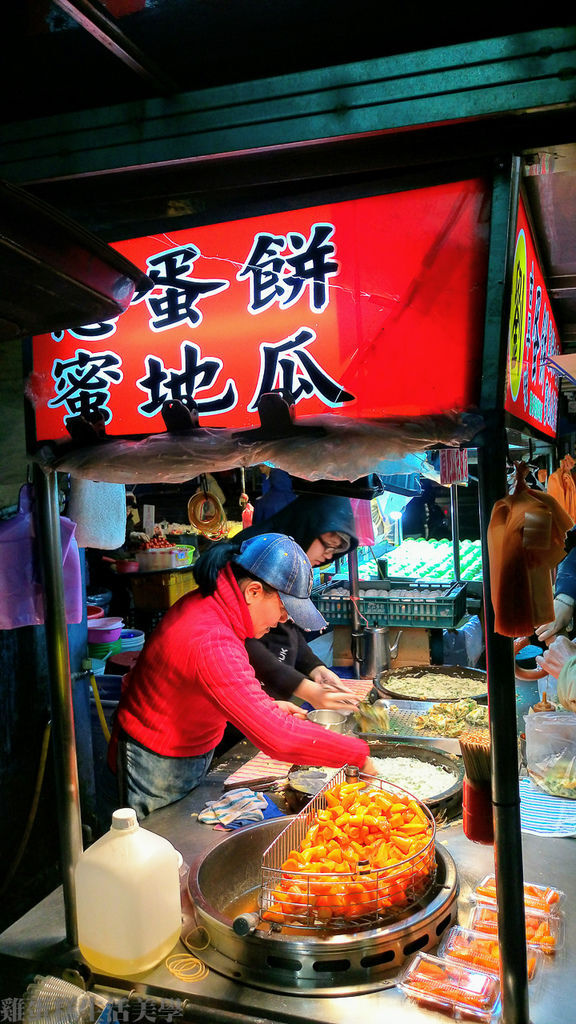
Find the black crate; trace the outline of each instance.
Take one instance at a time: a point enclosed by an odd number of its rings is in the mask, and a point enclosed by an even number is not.
[[[357,606],[362,622],[371,626],[443,628],[455,628],[466,613],[466,582],[456,582],[449,584],[407,579],[360,581]],[[352,602],[349,596],[330,596],[331,591],[350,587],[343,581],[314,590],[311,596],[315,604],[330,625],[352,624]],[[367,596],[366,591],[378,590],[380,594]]]

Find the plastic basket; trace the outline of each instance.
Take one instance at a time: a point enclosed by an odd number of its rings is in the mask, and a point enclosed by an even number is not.
[[[362,618],[371,626],[390,626],[397,627],[408,626],[434,628],[455,628],[466,613],[466,582],[457,582],[447,585],[407,579],[372,580],[360,585],[357,607]],[[336,584],[329,584],[312,592],[312,600],[330,625],[352,624],[352,603],[349,596],[331,596],[331,591],[345,589],[346,583],[340,582]],[[366,591],[372,592],[368,597]]]
[[[135,574],[131,581],[132,592],[135,607],[139,609],[156,610],[169,608],[180,598],[197,587],[192,569],[186,570],[159,572],[151,576],[141,577]]]

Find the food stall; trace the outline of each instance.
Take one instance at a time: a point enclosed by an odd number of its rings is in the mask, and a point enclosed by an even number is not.
[[[307,479],[355,479],[391,455],[443,446],[474,448],[478,453],[483,563],[489,565],[486,537],[492,505],[506,493],[506,421],[504,408],[509,314],[512,305],[520,162],[511,159],[492,173],[438,183],[437,222],[426,237],[417,211],[401,224],[417,226],[422,245],[414,264],[407,263],[399,292],[381,296],[376,281],[368,290],[366,318],[370,328],[359,356],[355,344],[365,287],[342,280],[341,341],[335,362],[334,329],[323,337],[320,326],[332,268],[311,300],[314,327],[302,326],[301,311],[272,336],[285,341],[254,346],[263,378],[243,380],[242,366],[229,370],[219,393],[208,398],[202,388],[213,383],[222,366],[214,366],[186,336],[178,339],[176,356],[149,356],[144,379],[139,362],[130,377],[131,351],[122,349],[120,328],[112,346],[106,324],[94,341],[82,336],[82,353],[107,347],[98,369],[106,372],[102,413],[120,382],[147,395],[141,409],[119,398],[117,420],[104,415],[107,432],[86,445],[68,442],[61,399],[79,365],[76,336],[58,343],[58,396],[35,407],[35,476],[42,531],[54,718],[64,726],[56,734],[62,829],[62,890],[1,938],[0,953],[78,972],[74,869],[79,850],[80,823],[70,711],[70,686],[55,491],[57,472],[101,482],[183,481],[201,473],[268,462]],[[479,880],[496,868],[499,936],[503,963],[502,1000],[508,1024],[528,1024],[528,1001],[523,878],[570,891],[570,851],[565,840],[555,840],[554,874],[542,842],[521,833],[518,794],[516,716],[512,640],[494,633],[489,578],[484,579],[488,692],[490,709],[495,848],[479,847],[465,839],[458,823],[436,833],[442,870],[438,906],[394,936],[400,955],[381,933],[359,932],[318,946],[299,940],[279,955],[266,947],[262,963],[257,937],[249,933],[242,944],[251,963],[244,964],[228,925],[220,920],[224,951],[209,942],[209,974],[197,982],[177,976],[163,963],[141,978],[89,978],[93,992],[149,997],[151,1012],[172,1011],[171,998],[189,1019],[239,1020],[264,1019],[336,1021],[360,1015],[379,1020],[383,1009],[403,1020],[442,1019],[434,1010],[424,1011],[401,998],[391,963],[434,945]],[[294,258],[304,238],[325,245],[332,227],[343,235],[337,258],[343,262],[358,221],[366,229],[379,205],[367,195],[334,203],[330,209],[300,207],[289,226],[276,210],[271,227],[281,239],[294,230]],[[191,797],[150,817],[145,826],[170,838],[191,868],[221,838],[190,819],[224,780],[216,771]],[[157,416],[168,397],[161,386],[169,379],[174,388],[186,371],[201,382],[198,406],[207,421],[219,401],[217,426],[191,422],[183,429],[165,431]],[[289,416],[275,430],[263,422],[254,427],[257,400],[276,390],[280,365],[285,381],[301,385],[299,398],[314,394],[313,416],[297,416],[288,401]],[[175,286],[161,278],[200,256],[183,238],[171,237],[173,263],[162,253],[147,251],[148,238],[118,243],[119,251],[139,254],[153,274],[154,289]],[[570,999],[570,974],[559,955],[531,999],[532,1024],[543,1024]],[[387,351],[386,384],[376,409],[371,388],[380,360],[375,342],[386,325],[396,341]],[[429,189],[382,195],[376,231],[401,199],[431,210]],[[40,384],[54,379],[55,362],[44,341],[36,341],[32,364]],[[429,323],[430,331],[417,353],[419,392],[407,372],[407,338]],[[205,283],[214,296],[234,290],[213,265]],[[449,296],[456,301],[450,333],[434,302],[445,310]],[[259,233],[245,218],[236,229],[244,253],[251,251],[242,232]],[[128,313],[131,338],[144,305],[140,301]],[[151,295],[151,315],[161,318],[166,310],[158,295]],[[318,336],[320,360],[309,358],[308,346]],[[459,271],[445,295],[446,271]],[[193,873],[183,897],[197,892]],[[245,358],[251,337],[245,336],[239,362]],[[205,949],[189,940],[201,963]],[[214,241],[207,226],[201,245]],[[575,927],[567,915],[568,944]],[[247,267],[234,251],[232,264]],[[356,322],[352,342],[344,333]],[[341,206],[345,219],[333,225]]]

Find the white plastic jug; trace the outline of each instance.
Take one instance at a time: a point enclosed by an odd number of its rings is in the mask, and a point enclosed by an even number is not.
[[[80,855],[75,871],[79,948],[90,967],[115,976],[138,974],[150,969],[172,950],[180,935],[181,923],[181,909],[179,867],[180,856],[168,840],[140,827],[135,812],[131,807],[114,811],[110,830]]]

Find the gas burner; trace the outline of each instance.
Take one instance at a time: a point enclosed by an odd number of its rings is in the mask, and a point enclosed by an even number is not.
[[[261,930],[257,914],[263,852],[286,826],[286,818],[264,822],[233,834],[192,864],[188,878],[188,889],[192,905],[184,919],[183,942],[200,960],[219,974],[257,989],[295,994],[305,992],[308,996],[349,995],[372,991],[393,983],[400,967],[408,957],[418,951],[435,949],[444,932],[456,921],[458,889],[456,866],[450,854],[441,846],[436,849],[437,869],[435,883],[424,899],[391,924],[367,930],[324,936],[317,933],[296,936]],[[254,925],[246,934],[238,935],[232,924],[240,916]]]

